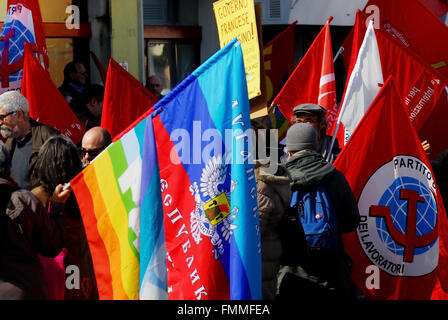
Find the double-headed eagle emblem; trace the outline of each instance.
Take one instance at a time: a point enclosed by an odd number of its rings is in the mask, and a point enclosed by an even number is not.
[[[203,240],[202,235],[209,237],[214,248],[213,251],[215,260],[225,253],[224,241],[230,242],[230,238],[237,226],[231,223],[236,219],[238,211],[237,207],[231,209],[229,199],[232,192],[237,182],[231,182],[229,190],[226,190],[225,184],[228,176],[228,165],[223,162],[222,156],[211,158],[203,169],[200,180],[200,186],[195,182],[190,186],[190,190],[195,198],[196,205],[195,210],[191,212],[191,233],[197,245]]]

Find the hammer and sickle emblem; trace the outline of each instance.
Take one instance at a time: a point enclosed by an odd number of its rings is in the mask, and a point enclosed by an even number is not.
[[[404,255],[403,260],[406,262],[412,263],[414,259],[414,249],[420,247],[424,247],[434,242],[438,236],[437,222],[433,229],[428,233],[420,236],[416,235],[417,215],[417,203],[419,202],[423,203],[426,201],[417,193],[419,192],[413,190],[401,189],[400,192],[400,199],[408,201],[407,202],[406,233],[404,234],[397,230],[392,219],[389,207],[373,205],[371,206],[369,215],[375,217],[381,217],[385,219],[386,225],[389,232],[392,237],[396,242],[404,247]]]
[[[23,69],[24,61],[24,54],[15,62],[9,64],[9,39],[14,37],[15,33],[15,29],[10,29],[4,37],[0,37],[0,41],[4,41],[5,43],[2,54],[0,73],[1,79],[1,88],[5,88],[9,87],[9,75],[17,72]],[[28,43],[29,48],[34,52],[38,51],[37,50],[37,45],[34,43]]]

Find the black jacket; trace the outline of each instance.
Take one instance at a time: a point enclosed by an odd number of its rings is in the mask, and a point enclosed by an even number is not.
[[[342,233],[347,233],[355,231],[360,221],[360,216],[356,200],[350,187],[343,173],[337,170],[333,165],[329,163],[317,152],[305,151],[301,151],[285,164],[291,175],[293,181],[292,188],[303,189],[314,187],[318,185],[323,185],[329,194],[334,205],[338,220],[339,230]]]
[[[339,239],[339,249],[335,252],[326,252],[313,248],[309,248],[305,250],[297,250],[303,257],[288,260],[298,263],[287,264],[279,271],[279,299],[291,299],[299,301],[314,301],[328,299],[355,299],[356,291],[350,279],[350,261],[344,252],[341,239]],[[313,151],[304,150],[296,154],[285,165],[292,177],[292,190],[298,189],[303,191],[316,186],[324,186],[333,203],[337,217],[339,233],[348,233],[356,230],[360,220],[359,210],[353,193],[344,175],[324,159],[321,154]],[[301,249],[302,245],[298,244],[297,248]]]
[[[60,253],[63,247],[63,227],[64,219],[62,206],[56,204],[51,206],[50,214],[46,211],[39,200],[29,191],[20,189],[7,179],[0,178],[0,207],[2,211],[0,211],[0,279],[11,283],[22,289],[25,293],[25,299],[46,299],[43,271],[39,258],[38,253],[46,257],[54,257]]]

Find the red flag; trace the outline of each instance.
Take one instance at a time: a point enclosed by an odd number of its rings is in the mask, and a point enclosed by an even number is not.
[[[30,117],[44,124],[50,125],[58,129],[64,135],[70,138],[76,145],[82,138],[84,133],[84,129],[78,119],[69,106],[66,101],[52,81],[48,72],[44,70],[30,48],[27,45],[25,46],[23,76],[21,92],[29,100],[29,113]]]
[[[416,53],[434,68],[448,78],[448,29],[430,9],[419,0],[369,0],[364,9],[365,14],[369,14],[366,9],[369,7],[379,14],[380,22],[378,26],[392,35],[395,40]]]
[[[109,67],[106,80],[101,126],[110,132],[114,142],[116,140],[116,136],[124,130],[157,102],[157,98],[152,94],[136,79],[116,62],[111,58],[109,62]]]
[[[298,105],[304,103],[312,103],[319,104],[327,110],[328,127],[326,132],[331,132],[337,114],[336,95],[334,70],[330,28],[329,24],[332,19],[332,16],[326,23],[282,89],[273,101],[279,108],[289,122],[293,114],[293,108]]]
[[[447,124],[448,110],[448,87],[445,88],[440,96],[439,100],[424,124],[420,128],[418,132],[419,137],[422,141],[427,140],[430,144],[430,153],[429,158],[431,160],[438,156],[443,150],[447,148],[446,136],[448,138],[448,128]]]
[[[49,62],[39,4],[37,0],[8,0],[8,9],[6,17],[0,37],[0,51],[1,55],[0,66],[1,85],[0,92],[4,92],[10,90],[20,88],[22,79],[22,72],[24,61],[24,43],[34,43],[33,49],[37,54],[40,61],[47,71],[49,68]]]
[[[448,297],[447,293],[443,289],[448,278],[442,276],[447,268],[447,219],[441,196],[435,181],[431,167],[401,100],[393,78],[389,77],[345,147],[334,164],[347,178],[358,202],[361,218],[357,231],[343,236],[345,250],[353,260],[352,279],[359,290],[369,299],[429,299],[433,297]]]
[[[265,74],[266,80],[266,97],[269,102],[275,97],[288,78],[294,68],[294,32],[297,21],[295,21],[265,45],[263,49]]]
[[[294,68],[294,32],[297,21],[295,21],[265,45],[263,50],[264,58],[264,64],[266,83],[266,96],[269,106],[282,87],[288,79]],[[272,127],[278,130],[278,141],[283,140],[289,127],[289,122],[277,108],[273,106],[269,108],[269,113],[272,123]]]
[[[423,3],[439,18],[441,18],[445,16],[448,12],[448,2],[445,0],[422,0]]]
[[[394,40],[392,36],[382,28],[375,31],[381,63],[381,67],[384,78],[393,75],[396,81],[402,101],[408,111],[409,116],[422,141],[427,140],[437,151],[441,151],[446,145],[442,136],[431,134],[431,130],[425,130],[424,134],[420,132],[424,125],[428,128],[436,128],[432,123],[425,124],[434,111],[438,111],[436,117],[431,116],[431,120],[448,117],[448,108],[439,107],[435,108],[440,96],[448,82],[448,81],[443,75],[439,73],[413,51]],[[359,12],[357,15],[357,23],[359,23],[361,32],[365,24],[366,18],[365,13]],[[357,46],[353,46],[352,57],[357,57],[359,49]],[[343,100],[347,99],[345,91]]]
[[[391,36],[382,29],[376,31],[383,73],[386,78],[391,73],[397,81],[399,91],[407,110],[416,130],[420,129],[435,106],[444,87],[448,84],[448,80],[432,68],[415,53],[392,40]]]

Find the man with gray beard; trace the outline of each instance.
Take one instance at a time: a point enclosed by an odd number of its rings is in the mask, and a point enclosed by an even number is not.
[[[0,135],[7,139],[6,145],[12,157],[12,161],[11,176],[21,188],[31,190],[31,185],[29,179],[32,170],[34,166],[37,155],[44,142],[51,136],[59,134],[59,131],[53,127],[41,124],[29,117],[29,104],[26,98],[18,91],[9,91],[0,95]]]

